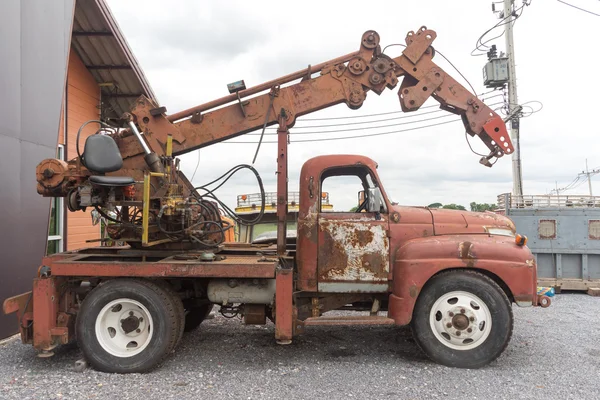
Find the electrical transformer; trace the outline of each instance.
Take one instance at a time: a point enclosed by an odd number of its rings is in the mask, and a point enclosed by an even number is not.
[[[490,88],[500,87],[507,83],[509,79],[508,62],[508,58],[504,57],[498,58],[493,58],[488,61],[483,69],[484,86]]]

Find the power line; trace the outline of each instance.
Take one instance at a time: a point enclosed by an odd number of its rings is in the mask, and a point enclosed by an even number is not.
[[[562,188],[551,189],[550,193],[556,193],[557,195],[561,192],[577,189],[579,187],[588,182],[589,185],[590,195],[592,195],[592,191],[591,178],[595,175],[600,173],[600,167],[597,167],[591,170],[588,169],[587,164],[587,159],[586,162],[586,170],[579,173],[577,175],[569,184]]]
[[[379,113],[360,115],[355,115],[340,117],[315,118],[308,118],[300,117],[302,121],[315,121],[338,120],[343,119],[364,118],[376,116],[381,116],[402,113],[406,112],[399,110],[397,111]],[[439,107],[436,103],[432,105],[424,106],[420,107],[420,110]],[[487,94],[497,91],[496,87],[495,89],[482,93],[480,93],[477,97],[481,96],[485,96]],[[497,96],[492,96],[488,98],[480,99],[483,101],[488,100],[492,98],[497,97]]]
[[[365,130],[383,128],[406,125],[411,124],[444,118],[454,115],[452,114],[444,114],[444,115],[433,117],[412,121],[403,122],[399,123],[382,125],[376,126],[369,126],[353,128],[338,129],[334,129],[326,131],[305,131],[297,132],[295,131],[290,134],[293,136],[297,135],[316,134],[322,134],[344,132],[360,131]],[[277,135],[277,132],[269,132],[271,133],[266,133],[266,135]],[[247,134],[250,136],[255,136],[258,134]]]
[[[294,130],[298,129],[317,128],[322,128],[342,126],[356,125],[372,123],[383,122],[402,119],[411,118],[422,115],[432,114],[441,112],[446,110],[438,109],[436,110],[419,113],[412,115],[404,115],[399,117],[395,117],[376,120],[359,122],[354,122],[334,124],[322,125],[298,126],[299,127],[294,126]],[[277,129],[279,128],[273,127],[268,128],[271,129]]]
[[[596,16],[600,16],[600,14],[595,13],[591,11],[581,8],[572,4],[566,2],[562,0],[556,0],[559,1],[561,3],[579,10]]]
[[[481,56],[486,55],[485,48],[490,48],[486,44],[495,39],[502,37],[505,32],[505,30],[499,35],[495,37],[484,42],[480,42],[486,35],[495,29],[505,25],[509,22],[501,23],[509,18],[513,15],[506,17],[501,20],[481,35],[476,42],[476,47],[471,51],[471,56]],[[483,53],[473,54],[477,51],[481,51]],[[484,49],[480,48],[484,46]]]
[[[304,131],[298,132],[294,131],[291,135],[320,134],[324,134],[342,132],[362,131],[363,130],[385,128],[405,125],[435,120],[451,116],[454,114],[444,114],[444,115],[399,123],[375,126],[366,126],[355,128],[334,129],[326,131],[310,131],[306,132]],[[297,127],[292,129],[308,128],[328,127],[344,126],[353,124],[331,124],[333,125]],[[268,132],[264,135],[277,135],[277,132]],[[247,136],[256,136],[262,134],[252,133],[248,133]],[[502,104],[502,101],[488,105],[491,106]],[[378,121],[367,121],[358,124],[366,124]],[[427,112],[428,113],[419,113],[418,115],[430,114],[434,112]],[[445,110],[437,110],[436,112],[443,111]]]
[[[476,42],[475,49],[472,50],[471,55],[474,56],[481,56],[486,55],[485,49],[490,47],[485,44],[490,42],[503,36],[505,32],[505,30],[497,36],[482,42],[482,39],[489,33],[495,29],[503,26],[509,24],[514,24],[518,18],[520,18],[523,12],[524,7],[530,5],[531,1],[528,2],[524,0],[521,6],[512,13],[506,17],[506,15],[491,28],[486,31],[480,36]],[[482,52],[478,54],[473,54],[477,51]],[[516,13],[520,11],[519,15]]]
[[[411,113],[403,115],[399,117],[395,117],[376,120],[357,122],[352,122],[332,124],[320,125],[294,126],[294,130],[300,129],[323,128],[330,128],[342,126],[361,125],[410,118],[447,111],[442,109],[438,109],[432,111]],[[405,123],[379,126],[380,128],[417,122],[420,120]],[[497,97],[503,96],[502,94],[498,94],[482,100],[488,100]],[[323,132],[295,132],[295,134],[321,133]],[[363,129],[373,129],[378,127],[362,127],[354,130]],[[396,111],[388,113],[383,113],[378,115],[386,114],[385,115],[393,113],[402,113],[402,111]],[[497,102],[495,103],[487,104],[485,105],[492,106],[503,103],[501,102]],[[344,130],[333,130],[331,131],[324,131],[327,132],[339,132]],[[276,130],[278,127],[269,127],[268,129]],[[334,119],[344,119],[344,117],[337,117]],[[436,119],[441,117],[435,117],[430,119]],[[250,133],[247,135],[259,135]],[[428,106],[428,108],[435,107],[437,106]],[[277,133],[266,133],[272,135]],[[353,118],[350,116],[346,118]],[[368,115],[362,116],[367,117]]]
[[[588,168],[588,163],[586,158],[586,170],[581,172],[578,176],[586,176],[587,180],[589,184],[589,193],[591,197],[592,195],[592,184],[591,177],[599,173],[600,173],[600,170],[594,170],[590,171]]]
[[[438,50],[435,51],[440,54],[457,72],[468,84],[470,87],[472,91],[472,93],[473,93],[477,92],[475,90],[469,81],[455,65]]]
[[[191,178],[190,181],[191,182],[192,182],[198,169],[200,162],[200,149],[198,149],[197,152],[198,152],[197,163]]]
[[[342,140],[362,138],[378,136],[386,135],[405,132],[417,130],[431,127],[443,125],[455,122],[461,121],[463,120],[459,118],[448,121],[432,124],[406,129],[393,131],[361,135],[340,137],[329,138],[313,139],[306,139],[294,140],[290,143],[296,143],[317,142],[338,140]],[[221,143],[234,144],[255,144],[258,143],[253,141],[239,142],[230,142],[226,141]],[[268,143],[275,144],[279,142],[275,141],[263,141],[263,143]]]
[[[473,93],[475,93],[475,91],[473,87],[469,81],[467,79],[450,60],[443,55],[440,51],[436,49],[435,52],[440,54],[459,74],[469,85],[471,88]],[[395,46],[399,46],[406,47],[406,45],[396,43],[394,44],[390,44],[385,47],[384,48],[382,52],[383,53],[385,53],[385,50],[390,47]]]

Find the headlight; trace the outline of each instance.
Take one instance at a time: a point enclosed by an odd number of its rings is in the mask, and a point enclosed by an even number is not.
[[[495,235],[506,236],[514,237],[515,235],[513,231],[509,229],[502,228],[488,227],[490,228],[485,227],[486,231],[491,235]]]

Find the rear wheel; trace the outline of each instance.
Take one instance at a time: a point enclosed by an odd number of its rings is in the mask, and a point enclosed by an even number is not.
[[[180,314],[169,292],[160,286],[145,280],[115,279],[101,284],[89,293],[84,300],[78,313],[76,326],[79,345],[86,359],[95,369],[106,372],[128,373],[149,371],[163,361],[174,348],[180,336],[181,325]]]
[[[503,352],[511,338],[513,327],[513,317],[511,303],[502,289],[489,277],[473,271],[450,271],[436,276],[425,286],[416,302],[411,325],[415,340],[430,359],[443,365],[462,368],[479,368],[493,361]]]
[[[189,332],[194,330],[198,328],[203,321],[208,317],[213,308],[213,304],[208,304],[202,306],[192,307],[186,311],[185,318],[185,326],[184,331]]]

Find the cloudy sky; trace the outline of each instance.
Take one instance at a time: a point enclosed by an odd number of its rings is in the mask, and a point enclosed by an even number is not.
[[[303,3],[279,1],[204,1],[108,0],[109,5],[161,103],[172,113],[227,95],[226,84],[243,78],[249,87],[342,55],[358,50],[362,33],[370,28],[380,33],[382,45],[403,43],[406,33],[423,25],[438,32],[434,46],[453,62],[469,80],[479,94],[490,91],[483,86],[482,70],[487,58],[470,56],[478,38],[498,21],[489,1],[477,0],[381,1],[375,2],[327,2]],[[533,0],[514,25],[519,103],[538,101],[544,103],[541,111],[521,120],[521,145],[525,194],[544,194],[553,188],[568,185],[584,167],[587,157],[590,168],[600,167],[600,132],[593,121],[598,113],[596,96],[593,92],[598,56],[594,43],[600,32],[600,18],[554,1]],[[378,161],[380,179],[392,200],[404,205],[425,205],[436,202],[468,205],[471,201],[494,203],[498,194],[512,190],[511,159],[505,156],[491,169],[481,166],[467,145],[461,121],[434,127],[366,138],[310,143],[294,143],[295,139],[338,137],[403,130],[456,119],[442,112],[418,115],[436,108],[421,109],[412,118],[358,125],[364,131],[334,132],[347,126],[307,129],[298,127],[362,121],[376,121],[386,117],[369,117],[328,121],[311,121],[307,119],[357,116],[400,111],[396,89],[386,91],[380,96],[370,92],[361,110],[351,110],[342,104],[298,119],[296,131],[317,131],[322,133],[294,136],[293,128],[290,149],[290,191],[298,190],[298,177],[302,163],[313,156],[325,154],[363,154]],[[253,143],[236,144],[227,142],[201,149],[194,183],[199,185],[210,181],[238,163],[251,163],[256,147]],[[256,165],[269,191],[275,191],[275,144],[266,143],[262,147]],[[244,172],[220,190],[220,197],[234,207],[237,194],[256,192],[249,173]],[[356,204],[356,186],[341,184],[326,188],[336,209],[348,209]],[[182,170],[191,178],[197,164],[198,151],[182,157]],[[571,0],[572,4],[600,13],[600,2],[592,0]],[[464,82],[453,68],[439,56],[433,60],[459,81]],[[258,136],[246,135],[230,142],[256,142]],[[589,188],[584,183],[567,194],[586,194]],[[474,137],[471,142],[475,150],[483,152],[487,149]],[[395,46],[385,52],[392,57],[398,56],[402,48]],[[492,42],[501,50],[505,49],[503,37]],[[372,127],[406,122],[410,124],[376,129]],[[490,105],[502,101],[501,96],[485,101]],[[491,32],[490,38],[501,33],[502,29]],[[268,142],[276,136],[266,136]],[[425,106],[437,104],[432,100]]]

